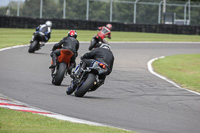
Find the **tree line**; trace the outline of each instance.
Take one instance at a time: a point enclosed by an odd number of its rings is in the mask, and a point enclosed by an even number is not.
[[[120,3],[115,1],[117,0],[113,0],[112,9],[112,21],[115,22],[120,22],[133,23],[134,11],[134,4],[126,3]],[[73,19],[86,20],[86,16],[87,0],[66,0],[65,19]],[[110,4],[109,0],[107,1],[109,2],[101,1],[103,2],[97,1],[90,1],[89,4],[89,20],[108,21],[110,21]],[[158,23],[158,5],[137,4],[137,11],[136,22],[139,23],[155,24]],[[58,19],[63,18],[63,0],[43,0],[43,9],[42,14],[43,18],[53,18]],[[25,2],[20,4],[20,13],[19,11],[20,16],[26,17],[39,18],[40,16],[40,0],[25,0]],[[185,18],[184,17],[184,7],[172,6],[171,7],[167,6],[167,12],[172,12],[176,13],[176,18],[181,19]],[[191,20],[193,24],[200,24],[200,8],[191,8]],[[15,2],[11,2],[10,5],[10,15],[12,16],[16,16],[17,14],[17,3]],[[8,10],[9,7],[1,7],[0,10],[0,15],[5,15]],[[146,0],[146,2],[154,2],[158,3],[162,0]],[[178,2],[186,3],[189,0],[176,0]],[[119,0],[122,1],[128,1],[133,2],[136,0]],[[200,0],[191,0],[191,2],[200,2]],[[172,3],[176,2],[173,0],[165,0]]]

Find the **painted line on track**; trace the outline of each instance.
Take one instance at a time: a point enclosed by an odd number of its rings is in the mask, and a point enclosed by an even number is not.
[[[49,117],[54,118],[61,120],[69,121],[74,123],[78,123],[91,125],[98,126],[102,126],[109,127],[106,125],[98,123],[85,120],[75,118],[62,115],[48,111],[44,110],[29,106],[24,103],[11,99],[1,94],[0,95],[0,107],[5,108],[7,108],[13,110],[25,112],[29,112],[35,114],[37,114]]]
[[[76,123],[91,125],[95,126],[110,127],[119,129],[126,130],[126,129],[116,127],[103,124],[94,122],[81,119],[76,118],[63,115],[59,114],[44,110],[33,107],[29,106],[31,105],[26,105],[26,104],[13,99],[7,97],[0,93],[0,107],[5,108],[6,108],[18,111],[34,113],[35,114],[41,115],[57,119],[71,122]],[[3,51],[16,48],[25,47],[29,46],[29,44],[25,45],[20,45],[8,47],[0,49],[0,51]],[[84,43],[89,43],[87,42],[81,42]],[[54,43],[52,42],[53,43],[48,43],[50,44]]]
[[[200,93],[194,91],[184,88],[180,87],[179,85],[167,78],[157,73],[153,70],[152,63],[157,60],[160,59],[165,58],[165,56],[160,56],[162,57],[159,57],[152,59],[149,61],[148,60],[147,67],[148,65],[148,70],[154,75],[172,84],[176,87],[180,89],[186,90],[192,93],[194,93],[198,95],[200,95]]]
[[[35,108],[15,100],[8,98],[0,93],[0,107],[7,108],[14,110],[26,112],[29,112],[37,114],[42,115],[49,117],[72,122],[77,123],[92,125],[96,126],[100,126],[118,128],[112,126],[106,125],[99,123],[89,121],[80,119],[67,116],[66,116],[48,111]],[[182,88],[178,85],[172,81],[157,73],[153,71],[152,64],[152,62],[160,58],[164,58],[164,55],[163,57],[155,58],[149,61],[147,65],[148,65],[148,70],[153,74],[171,83],[177,87],[181,89],[183,89],[196,94],[200,95],[200,93],[195,92],[184,88]],[[185,43],[200,44],[199,42],[109,42],[112,43]],[[25,44],[27,45],[20,45],[8,47],[0,49],[0,51],[3,51],[16,48],[25,47],[29,46],[29,44]],[[89,43],[89,41],[82,41],[79,43]],[[50,42],[47,44],[53,44],[57,42],[55,42]],[[125,130],[127,129],[117,128],[120,129]]]
[[[3,51],[15,48],[25,47],[26,46],[30,46],[28,45],[16,45],[18,46],[13,46],[0,49],[0,51]]]

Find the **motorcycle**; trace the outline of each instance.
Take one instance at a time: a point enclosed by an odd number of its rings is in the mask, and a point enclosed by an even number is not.
[[[102,38],[101,37],[101,36],[106,35],[110,33],[110,30],[106,29],[108,28],[103,27],[100,32],[93,37],[90,44],[89,49],[90,50],[92,50],[94,48],[101,46],[101,45],[103,42]]]
[[[45,34],[42,32],[37,32],[36,31],[35,36],[33,41],[31,41],[28,52],[31,53],[33,53],[38,50],[43,46],[44,46],[45,42]]]
[[[61,49],[60,52],[61,53],[59,57],[58,55],[58,61],[57,59],[56,67],[52,68],[51,68],[52,84],[57,85],[61,85],[62,82],[69,69],[70,65],[71,58],[74,54],[73,52],[67,49]],[[50,63],[53,64],[53,61]]]
[[[98,47],[102,44],[101,38],[97,35],[93,37],[90,44],[89,49],[89,50],[93,50],[91,49]]]
[[[83,97],[86,93],[90,91],[94,91],[95,89],[95,84],[96,86],[99,82],[99,78],[98,76],[102,74],[107,73],[107,68],[105,64],[101,62],[95,60],[92,64],[91,67],[87,67],[84,69],[80,67],[80,64],[77,66],[74,72],[74,76],[70,86],[68,88],[66,92],[69,96],[70,95],[74,92],[75,96],[78,97]]]

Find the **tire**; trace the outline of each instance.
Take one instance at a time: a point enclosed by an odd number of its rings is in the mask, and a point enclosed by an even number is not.
[[[30,53],[34,53],[36,49],[38,42],[36,39],[35,41],[33,41],[30,45],[28,52]]]
[[[94,86],[94,83],[96,79],[95,80],[95,75],[91,73],[89,73],[87,78],[82,84],[76,91],[75,94],[76,97],[83,97],[88,91],[88,90]]]
[[[98,41],[94,38],[93,38],[89,47],[89,50],[92,50],[95,46],[97,42]]]
[[[56,74],[53,78],[52,80],[52,84],[57,85],[61,85],[62,81],[63,81],[64,77],[67,67],[68,66],[64,63],[60,63],[59,66],[59,68]]]

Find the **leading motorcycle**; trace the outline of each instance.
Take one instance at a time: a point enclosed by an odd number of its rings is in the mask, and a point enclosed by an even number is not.
[[[56,67],[52,68],[51,68],[52,84],[57,85],[61,85],[62,82],[65,76],[66,74],[67,76],[67,71],[69,70],[71,58],[74,54],[73,52],[67,49],[60,49],[60,53],[61,53],[59,57],[58,55],[58,61],[57,59]],[[53,61],[50,63],[53,64]]]
[[[76,68],[73,75],[73,79],[71,83],[66,92],[69,96],[70,95],[74,92],[75,96],[78,97],[83,97],[86,93],[90,91],[94,91],[96,87],[94,86],[98,84],[99,80],[99,75],[106,73],[107,73],[107,68],[105,64],[96,60],[92,63],[91,67],[86,67],[85,69],[81,67],[80,63]]]
[[[34,40],[30,42],[30,45],[28,51],[29,53],[33,53],[38,50],[43,46],[44,46],[45,42],[45,34],[42,32],[36,32],[35,35]]]

